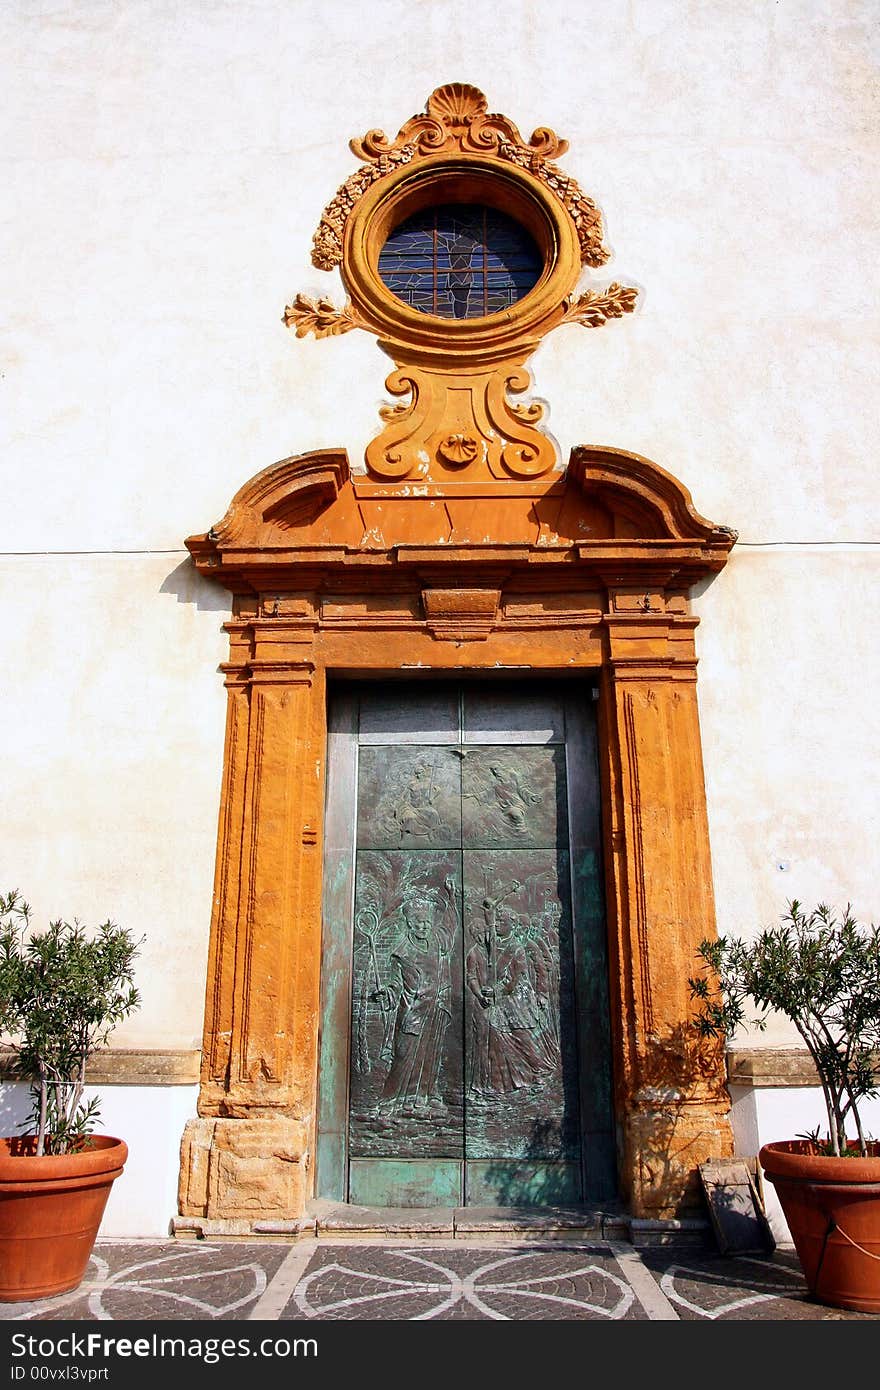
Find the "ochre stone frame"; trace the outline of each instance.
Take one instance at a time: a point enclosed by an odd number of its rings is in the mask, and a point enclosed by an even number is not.
[[[545,127],[528,140],[471,85],[450,82],[390,140],[374,129],[351,147],[362,163],[327,206],[315,237],[312,263],[327,271],[338,266],[349,297],[343,308],[298,294],[283,316],[301,338],[365,329],[396,364],[386,386],[402,403],[381,409],[384,428],[365,450],[366,473],[350,474],[344,451],[323,451],[276,463],[241,488],[219,526],[187,543],[199,570],[235,595],[226,678],[229,701],[199,1111],[181,1145],[181,1219],[246,1231],[265,1221],[299,1221],[313,1190],[319,1044],[323,834],[328,685],[335,677],[590,676],[598,687],[615,1098],[620,1189],[634,1216],[680,1215],[696,1197],[698,1163],[732,1152],[722,1050],[698,1044],[689,1028],[688,980],[699,940],[715,931],[688,591],[696,581],[723,566],[735,535],[700,518],[681,484],[646,458],[604,448],[576,448],[563,474],[552,439],[540,429],[541,404],[510,401],[530,386],[525,363],[545,334],[572,322],[594,327],[634,310],[637,291],[616,284],[575,294],[581,268],[607,262],[598,207],[554,161],[568,146]],[[378,273],[378,256],[392,226],[423,207],[473,200],[510,212],[531,232],[544,261],[537,285],[502,313],[456,321],[417,312],[390,293]]]
[[[320,452],[278,462],[242,487],[218,527],[186,542],[200,572],[226,586],[234,597],[226,678],[228,709],[199,1109],[182,1142],[180,1214],[208,1230],[250,1230],[267,1221],[298,1221],[312,1194],[319,1048],[323,816],[328,682],[342,675],[387,680],[405,676],[589,675],[598,688],[615,1104],[620,1192],[635,1217],[679,1216],[696,1202],[698,1164],[732,1153],[722,1051],[695,1043],[687,984],[698,942],[715,930],[696,686],[695,625],[687,599],[694,582],[722,568],[736,537],[698,516],[684,487],[658,466],[636,455],[604,448],[577,448],[566,470],[500,484],[492,479],[419,489],[350,474],[344,451]]]

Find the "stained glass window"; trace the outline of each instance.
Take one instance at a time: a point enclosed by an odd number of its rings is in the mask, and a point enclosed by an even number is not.
[[[455,319],[468,319],[494,314],[509,308],[535,285],[543,268],[543,260],[533,239],[515,220],[494,208],[472,204],[449,204],[429,208],[405,220],[391,233],[380,254],[377,268],[385,286],[398,298],[420,312]]]

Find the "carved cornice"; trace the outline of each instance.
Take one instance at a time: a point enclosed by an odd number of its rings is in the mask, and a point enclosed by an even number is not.
[[[500,586],[492,570],[562,576],[564,567],[575,565],[582,579],[590,574],[610,593],[615,621],[649,623],[672,611],[662,593],[683,597],[697,578],[723,568],[737,533],[704,519],[696,510],[687,489],[667,471],[642,456],[608,448],[587,445],[573,450],[567,472],[547,478],[498,481],[490,477],[459,495],[452,488],[414,487],[406,478],[379,488],[361,476],[350,478],[345,451],[319,451],[283,460],[260,473],[239,489],[222,521],[204,535],[190,537],[186,543],[200,571],[237,593],[267,595],[262,611],[267,618],[312,619],[312,608],[299,596],[331,575],[350,576],[353,591],[394,589],[394,578],[428,566],[437,571],[437,582],[426,576],[421,587],[434,595],[424,603],[426,617],[443,623],[466,602],[472,603],[470,627],[480,628],[490,593]],[[467,441],[450,435],[443,444],[450,454],[468,455]]]
[[[198,1083],[201,1053],[194,1049],[136,1049],[102,1048],[93,1053],[89,1063],[88,1076],[89,1084],[105,1086],[190,1086]],[[20,1082],[24,1079],[16,1067],[17,1052],[9,1047],[0,1047],[0,1082]]]
[[[728,1079],[729,1084],[748,1088],[793,1087],[818,1087],[820,1083],[815,1065],[808,1051],[803,1048],[753,1048],[735,1047],[728,1050],[726,1055]]]

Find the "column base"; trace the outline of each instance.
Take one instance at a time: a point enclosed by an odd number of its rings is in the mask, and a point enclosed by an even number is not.
[[[222,1223],[230,1229],[217,1228],[216,1234],[245,1234],[260,1220],[297,1221],[303,1214],[307,1198],[307,1181],[310,1162],[305,1124],[288,1116],[274,1116],[248,1119],[200,1118],[187,1122],[181,1142],[181,1162],[178,1195],[178,1216]]]
[[[661,1099],[651,1107],[643,1103],[626,1117],[625,1160],[629,1171],[623,1174],[623,1184],[629,1195],[628,1206],[632,1217],[667,1221],[672,1219],[705,1218],[706,1208],[699,1177],[699,1166],[708,1160],[732,1157],[733,1138],[727,1112],[712,1104],[682,1103],[672,1095],[666,1103]]]

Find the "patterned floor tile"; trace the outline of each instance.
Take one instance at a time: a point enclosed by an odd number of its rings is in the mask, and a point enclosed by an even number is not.
[[[29,1303],[0,1304],[0,1319],[66,1320],[71,1319],[106,1320],[126,1319],[147,1320],[213,1319],[232,1320],[245,1319],[287,1253],[287,1246],[252,1243],[210,1244],[170,1242],[159,1244],[100,1243],[90,1258],[84,1282],[70,1293]]]
[[[319,1248],[284,1311],[284,1317],[302,1319],[457,1320],[466,1319],[516,1320],[637,1319],[646,1316],[607,1248],[558,1249],[474,1247],[461,1243],[460,1248],[444,1247],[410,1249],[360,1248],[353,1245]]]
[[[493,1242],[464,1239],[375,1242],[353,1239],[286,1244],[255,1241],[98,1242],[82,1285],[71,1293],[32,1303],[0,1303],[0,1321],[103,1320],[240,1322],[253,1316],[286,1322],[315,1321],[644,1321],[654,1319],[713,1322],[741,1320],[878,1320],[878,1316],[833,1309],[810,1299],[794,1252],[778,1250],[772,1258],[732,1257],[679,1249],[634,1250],[630,1245],[616,1251],[605,1244]]]
[[[642,1251],[643,1263],[652,1271],[662,1291],[682,1320],[711,1320],[748,1319],[753,1321],[862,1319],[877,1320],[877,1316],[834,1309],[810,1299],[796,1255],[788,1251],[778,1251],[771,1257],[721,1257],[714,1255]]]

